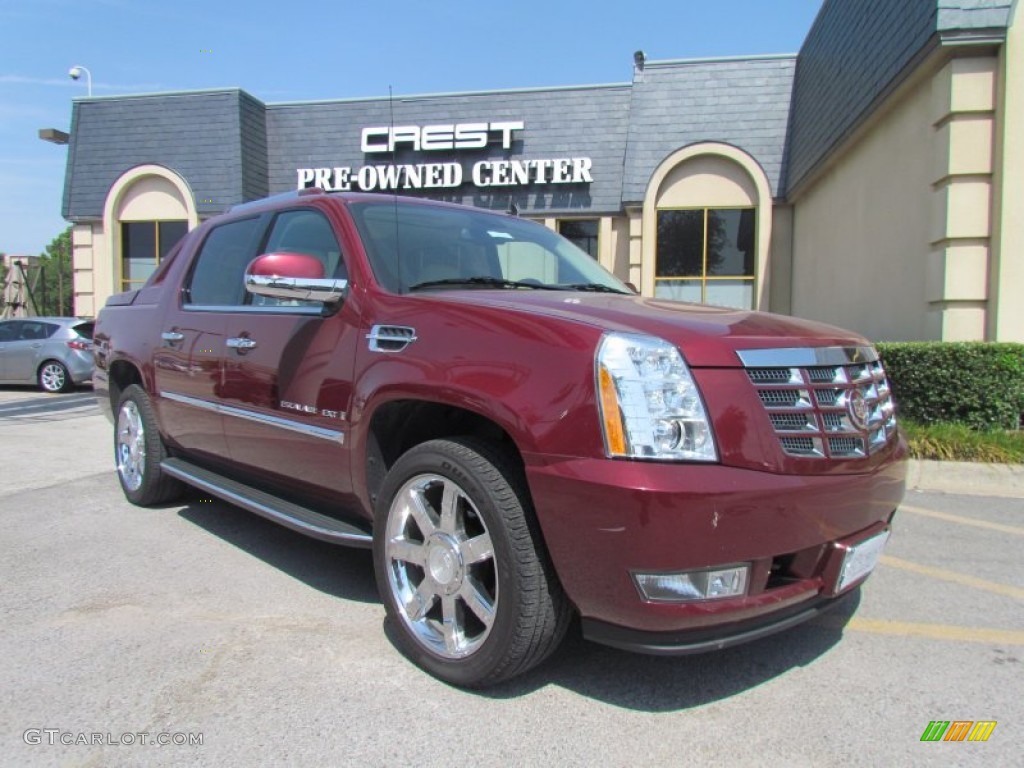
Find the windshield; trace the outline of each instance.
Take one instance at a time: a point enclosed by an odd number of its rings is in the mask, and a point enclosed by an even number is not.
[[[627,287],[604,269],[590,256],[556,233],[537,223],[485,211],[411,204],[385,197],[380,202],[352,203],[350,207],[376,278],[387,289],[396,293],[457,288],[499,289],[596,290],[631,294]]]

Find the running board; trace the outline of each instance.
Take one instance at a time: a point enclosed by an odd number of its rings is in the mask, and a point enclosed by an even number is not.
[[[349,546],[368,548],[372,546],[372,534],[368,531],[320,513],[202,468],[180,459],[169,458],[160,463],[162,470],[170,476],[300,533],[327,542]]]

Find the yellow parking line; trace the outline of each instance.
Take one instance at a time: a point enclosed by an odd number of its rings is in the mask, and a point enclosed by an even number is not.
[[[1024,528],[1020,527],[986,521],[907,505],[900,505],[899,511],[908,512],[949,522],[992,530],[1013,535],[1024,536]]]
[[[971,587],[1024,601],[1024,589],[1013,586],[1007,585],[944,569],[927,566],[887,555],[882,555],[880,562],[885,565],[938,579]]]
[[[977,628],[949,625],[903,622],[853,617],[846,626],[850,629],[874,634],[923,637],[932,639],[1007,645],[1024,645],[1024,631],[1018,631],[987,628]]]

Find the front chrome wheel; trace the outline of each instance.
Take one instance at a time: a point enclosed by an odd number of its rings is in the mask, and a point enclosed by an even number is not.
[[[146,457],[145,429],[141,415],[135,402],[127,399],[119,409],[116,434],[116,453],[117,469],[124,487],[130,491],[137,491],[143,483]]]
[[[515,451],[468,435],[422,442],[401,455],[389,469],[377,495],[373,541],[375,576],[386,610],[390,638],[407,657],[430,674],[455,685],[482,687],[510,678],[540,663],[558,646],[572,613],[548,556],[533,510],[523,468]]]
[[[401,620],[423,646],[444,659],[462,659],[472,654],[485,642],[493,627],[500,596],[494,548],[483,518],[465,490],[451,479],[435,474],[422,474],[409,479],[394,496],[387,518],[384,547],[388,584]]]

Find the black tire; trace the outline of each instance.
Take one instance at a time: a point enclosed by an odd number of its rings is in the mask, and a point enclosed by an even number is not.
[[[141,387],[133,384],[125,388],[120,398],[115,416],[114,439],[115,460],[118,478],[126,498],[138,506],[150,506],[170,501],[181,495],[184,488],[183,484],[163,472],[160,465],[167,455],[149,397]]]
[[[468,437],[423,442],[399,458],[387,475],[377,501],[374,534],[374,567],[393,641],[410,660],[434,676],[455,685],[478,688],[498,683],[538,665],[556,649],[570,621],[571,610],[543,544],[521,469],[491,445]]]
[[[55,393],[68,392],[74,388],[74,383],[68,370],[64,364],[57,360],[50,359],[44,362],[39,368],[37,374],[38,385],[44,392]]]

